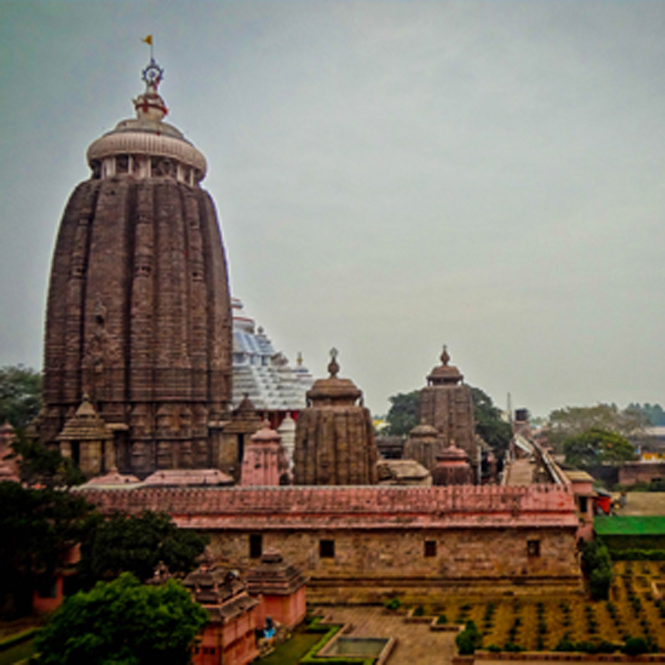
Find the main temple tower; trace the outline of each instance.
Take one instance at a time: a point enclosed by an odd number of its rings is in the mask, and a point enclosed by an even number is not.
[[[163,120],[168,110],[157,90],[164,73],[153,58],[143,72],[145,92],[133,101],[137,117],[119,122],[115,129],[93,142],[86,153],[91,177],[77,186],[63,213],[52,263],[45,330],[43,409],[34,426],[42,442],[53,443],[86,396],[112,434],[98,464],[82,469],[90,475],[106,470],[113,459],[120,470],[144,475],[157,469],[214,467],[218,464],[220,432],[231,395],[231,317],[226,261],[213,200],[200,186],[207,169],[205,157],[174,127]],[[73,440],[68,450],[77,461],[88,460]]]

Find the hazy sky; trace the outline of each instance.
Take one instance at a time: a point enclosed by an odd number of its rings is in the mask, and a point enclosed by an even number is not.
[[[563,405],[665,401],[665,232],[665,2],[560,1],[258,2],[37,2],[0,0],[0,303],[0,364],[41,365],[44,308],[52,247],[63,207],[75,184],[89,176],[84,153],[91,142],[134,112],[130,100],[143,90],[140,73],[150,56],[140,37],[154,33],[156,59],[166,69],[161,91],[171,111],[168,117],[207,157],[210,171],[204,183],[217,203],[234,293],[292,362],[300,350],[314,376],[324,376],[330,347],[338,347],[342,375],[355,380],[375,414],[387,411],[387,396],[422,387],[445,342],[468,382],[486,390],[502,407],[510,391],[514,404],[541,415]]]

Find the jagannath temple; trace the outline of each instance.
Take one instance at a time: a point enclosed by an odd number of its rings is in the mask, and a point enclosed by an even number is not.
[[[232,395],[232,325],[225,253],[212,197],[200,186],[208,170],[204,155],[175,127],[164,121],[168,109],[158,90],[164,73],[153,58],[143,72],[145,91],[134,100],[135,117],[120,121],[115,128],[93,142],[86,153],[91,177],[77,186],[69,199],[61,221],[51,267],[45,331],[43,409],[32,429],[43,442],[61,441],[63,452],[72,456],[87,475],[108,472],[111,457],[120,470],[144,476],[158,469],[216,467],[220,453],[221,434]],[[99,415],[101,426],[97,438],[63,440],[61,436],[83,402]]]
[[[376,602],[417,587],[425,596],[454,588],[496,589],[499,584],[579,589],[580,575],[576,547],[582,512],[589,519],[587,504],[576,503],[575,480],[568,478],[536,442],[525,459],[515,458],[500,484],[480,484],[481,446],[476,437],[471,394],[445,348],[421,393],[420,423],[411,433],[406,448],[410,461],[392,470],[379,460],[371,417],[353,380],[341,378],[335,350],[326,377],[315,382],[300,360],[293,369],[236,301],[230,299],[224,247],[212,198],[200,185],[206,174],[206,159],[176,128],[164,121],[168,109],[158,90],[164,72],[153,58],[143,72],[145,91],[134,100],[135,118],[124,120],[90,146],[87,157],[91,177],[77,186],[64,211],[53,258],[47,306],[44,360],[44,407],[30,429],[32,434],[72,458],[89,477],[106,475],[108,482],[89,482],[80,491],[105,514],[167,511],[180,526],[209,534],[211,557],[246,572],[269,550],[277,550],[303,567],[315,601]]]

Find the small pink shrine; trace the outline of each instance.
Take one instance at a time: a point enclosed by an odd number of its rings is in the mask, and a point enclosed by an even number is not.
[[[268,550],[262,555],[260,564],[249,571],[247,577],[247,589],[252,596],[261,598],[261,603],[257,609],[257,623],[262,626],[269,617],[275,622],[291,629],[301,623],[305,616],[306,608],[305,588],[306,578],[301,568],[295,565],[284,562],[281,553],[275,550]]]
[[[265,421],[261,429],[251,436],[249,444],[245,447],[241,474],[241,486],[276,486],[282,484],[289,484],[288,473],[289,464],[285,449],[281,443],[281,437],[279,433],[270,427],[269,423]]]
[[[437,462],[432,475],[433,484],[442,486],[471,484],[473,481],[473,473],[469,463],[467,453],[453,444],[436,455]]]
[[[222,567],[204,565],[184,578],[184,584],[191,592],[195,600],[209,612],[209,621],[203,630],[192,655],[192,665],[246,665],[256,659],[259,654],[256,644],[255,630],[260,625],[257,621],[256,610],[260,602],[248,595],[246,586],[234,572]]]

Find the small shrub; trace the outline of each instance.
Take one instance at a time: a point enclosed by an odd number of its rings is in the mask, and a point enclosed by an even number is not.
[[[455,641],[460,655],[471,655],[475,653],[476,648],[480,647],[482,643],[482,637],[478,631],[474,621],[468,621],[466,624],[465,629],[456,636]]]
[[[441,625],[446,624],[448,623],[447,618],[448,617],[444,614],[439,614],[437,618],[437,619],[436,623]]]
[[[618,650],[619,646],[613,643],[603,640],[598,644],[598,648],[597,652],[603,654],[608,654],[613,653]]]
[[[554,648],[554,651],[559,652],[575,652],[575,644],[570,640],[568,636],[562,637]]]
[[[508,640],[504,645],[503,650],[507,652],[518,653],[524,651],[525,649],[511,640]]]
[[[649,649],[649,645],[645,639],[640,637],[628,637],[625,641],[624,645],[621,649],[622,653],[629,656],[635,656],[648,653]]]
[[[495,644],[490,644],[487,648],[488,651],[492,653],[499,653],[503,650],[502,649],[501,647]]]
[[[420,605],[414,609],[413,616],[416,617],[420,617],[424,615],[424,609],[422,605]]]
[[[395,598],[390,600],[385,601],[384,603],[384,607],[389,610],[398,610],[401,605],[402,604],[399,598]]]

